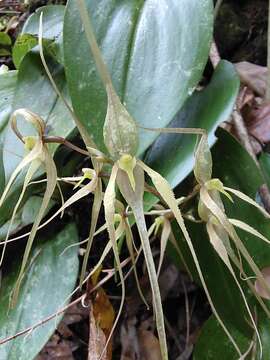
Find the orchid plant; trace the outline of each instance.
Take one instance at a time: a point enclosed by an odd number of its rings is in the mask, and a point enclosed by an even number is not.
[[[46,188],[41,206],[30,232],[12,240],[28,236],[27,244],[18,278],[12,296],[11,306],[15,306],[27,266],[32,245],[38,229],[43,227],[73,204],[93,193],[94,198],[91,213],[91,224],[82,266],[79,286],[82,287],[100,266],[111,249],[113,250],[117,271],[121,282],[122,296],[116,320],[107,344],[118,321],[125,301],[125,276],[122,269],[118,244],[121,238],[125,238],[138,288],[143,301],[148,305],[141,290],[136,270],[136,262],[139,255],[143,252],[152,291],[152,299],[162,358],[168,360],[168,353],[164,318],[158,278],[168,240],[172,241],[177,251],[182,254],[172,234],[171,220],[175,219],[191,252],[201,282],[214,314],[236,350],[241,360],[245,357],[217,311],[205,281],[203,272],[183,217],[181,206],[188,199],[184,197],[176,199],[172,188],[166,179],[136,156],[139,143],[138,130],[161,133],[194,134],[199,137],[195,152],[195,163],[194,172],[196,183],[191,195],[198,200],[198,221],[204,222],[212,246],[231,274],[242,296],[249,318],[249,322],[256,335],[262,357],[262,343],[255,318],[235,270],[238,269],[242,276],[246,278],[246,283],[269,318],[270,311],[251,280],[247,278],[242,265],[241,256],[245,259],[252,270],[255,277],[266,293],[270,295],[270,287],[263,275],[236,232],[236,227],[256,236],[269,245],[269,240],[249,225],[238,220],[228,218],[223,205],[222,196],[226,196],[233,203],[232,195],[244,200],[262,212],[265,217],[269,218],[269,214],[253,200],[237,190],[224,186],[220,180],[212,177],[212,160],[206,130],[198,128],[143,128],[139,126],[121,102],[114,87],[111,77],[98,46],[84,0],[76,0],[83,26],[95,64],[107,94],[107,112],[103,130],[104,140],[109,156],[98,149],[91,137],[62,95],[54,81],[46,62],[43,52],[42,35],[42,15],[40,19],[39,44],[41,58],[48,77],[57,93],[65,103],[73,118],[85,144],[86,151],[61,138],[47,136],[45,122],[36,114],[27,109],[19,109],[12,114],[10,123],[13,130],[25,146],[25,156],[13,173],[0,198],[0,209],[19,173],[26,171],[22,190],[12,214],[10,226],[3,244],[2,263],[6,247],[10,239],[10,229],[25,193],[26,189],[40,169],[46,173]],[[54,142],[63,144],[91,159],[92,168],[82,168],[82,176],[59,178],[49,144]],[[74,184],[74,193],[49,219],[41,223],[51,198],[56,188],[60,189],[61,180]],[[109,240],[97,264],[87,274],[87,265],[94,238],[99,232],[108,230]],[[157,270],[150,245],[150,237],[153,232],[157,233],[161,227],[160,258]],[[150,210],[144,203],[144,194],[150,187],[160,197],[162,204]],[[17,116],[22,117],[33,126],[38,134],[31,136],[23,136],[17,125]],[[140,249],[135,248],[132,229],[136,224],[140,239]],[[105,213],[105,224],[97,230],[98,219],[103,205]],[[145,219],[149,215],[155,218],[153,224],[148,230]],[[151,179],[152,185],[147,184],[146,175]]]

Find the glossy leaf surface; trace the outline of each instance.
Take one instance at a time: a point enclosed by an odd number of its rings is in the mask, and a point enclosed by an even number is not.
[[[7,71],[7,72],[0,74],[0,195],[5,185],[5,175],[3,163],[3,142],[5,129],[11,112],[11,108],[15,89],[17,80],[17,71]]]
[[[222,353],[222,359],[238,360],[239,356],[215,319],[211,316],[210,318],[203,327],[202,332],[196,345],[193,357],[194,360],[213,360],[220,359]],[[257,349],[254,360],[268,360],[270,357],[270,349],[269,345],[270,341],[269,324],[269,319],[267,319],[263,313],[259,312],[258,317],[258,327],[262,342],[263,350],[263,354],[261,358],[259,352],[257,343]],[[234,338],[244,354],[250,347],[252,338],[246,338],[234,328],[230,327],[229,329]],[[250,360],[252,351],[246,358]]]
[[[210,82],[206,88],[201,91],[194,93],[187,101],[182,109],[171,123],[170,127],[202,128],[207,130],[209,137],[209,143],[211,147],[217,139],[214,134],[218,125],[222,122],[228,120],[233,108],[238,93],[239,85],[239,79],[232,65],[226,61],[221,61],[216,69]],[[153,168],[164,176],[170,183],[173,188],[177,185],[192,171],[194,165],[194,151],[196,143],[196,136],[184,134],[161,134],[150,148],[146,156],[145,161]]]
[[[210,42],[212,38],[212,1],[206,0],[184,0],[180,2],[176,0],[123,0],[119,1],[109,0],[86,0],[101,51],[112,77],[115,88],[122,101],[135,120],[142,126],[155,127],[163,127],[167,125],[178,111],[199,81],[207,59]],[[92,135],[95,142],[101,150],[105,149],[103,141],[103,125],[106,113],[107,100],[104,88],[98,76],[83,29],[75,0],[69,0],[64,21],[64,55],[67,79],[74,108],[78,116],[86,126]],[[141,131],[139,153],[143,152],[158,135]]]
[[[19,231],[26,226],[32,224],[36,216],[41,205],[42,199],[42,197],[33,195],[28,198],[24,205],[17,214],[11,226],[10,233],[10,235],[14,234]],[[0,227],[0,241],[5,240],[6,235],[7,235],[10,224],[10,221],[8,221]],[[50,210],[55,203],[54,201],[51,201],[49,208],[48,208],[46,213]]]
[[[239,359],[239,356],[219,325],[216,320],[213,316],[204,324],[202,332],[196,345],[193,357],[194,360],[213,360],[220,359],[222,353],[222,359],[235,360]],[[237,344],[243,353],[249,348],[250,340],[244,336],[234,328],[230,327],[230,331]]]
[[[1,288],[0,299],[0,338],[3,339],[20,331],[36,323],[59,310],[68,296],[72,291],[75,285],[79,266],[76,247],[72,248],[61,255],[61,254],[66,247],[78,241],[77,232],[74,225],[67,225],[61,232],[55,235],[51,235],[42,245],[37,245],[32,255],[32,259],[25,275],[18,301],[15,309],[9,310],[10,293],[14,286],[20,261],[14,266],[11,273],[4,277]],[[34,330],[31,334],[19,337],[12,341],[0,346],[0,356],[1,360],[29,360],[34,359],[50,337],[61,317],[55,319]]]
[[[43,14],[43,34],[44,42],[50,41],[50,44],[47,44],[49,49],[47,49],[53,57],[55,57],[60,63],[62,59],[63,48],[62,50],[62,40],[63,20],[65,7],[61,5],[49,5],[42,7],[38,8],[37,11],[28,18],[23,27],[21,34],[17,39],[14,45],[13,50],[13,60],[15,64],[16,68],[19,68],[21,62],[24,57],[30,50],[36,46],[38,41],[39,27],[40,15]]]

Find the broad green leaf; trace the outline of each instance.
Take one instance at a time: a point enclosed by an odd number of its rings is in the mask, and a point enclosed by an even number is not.
[[[36,246],[32,256],[32,260],[26,273],[24,279],[17,305],[15,309],[9,310],[9,306],[10,294],[16,281],[19,261],[10,273],[4,277],[0,295],[0,336],[1,340],[22,330],[53,314],[63,306],[63,303],[72,291],[75,285],[77,277],[79,265],[76,247],[71,248],[63,254],[62,253],[66,247],[78,241],[77,231],[74,225],[67,225],[61,232],[56,235],[50,235],[45,243]],[[57,318],[36,329],[30,334],[18,338],[12,341],[0,346],[0,356],[1,360],[29,360],[34,359],[50,337],[61,317]]]
[[[4,45],[7,46],[5,45],[10,45],[12,44],[10,36],[6,33],[4,32],[0,32],[0,46]]]
[[[195,360],[212,360],[221,359],[220,354],[222,354],[222,359],[234,360],[238,360],[239,357],[232,346],[229,342],[215,319],[211,316],[210,318],[203,327],[202,332],[195,347],[193,358]],[[258,344],[256,354],[253,360],[268,360],[270,357],[270,350],[269,343],[270,345],[269,319],[267,319],[263,313],[259,312],[257,315],[259,332],[262,340],[263,350],[262,359],[259,355]],[[247,338],[237,331],[235,328],[231,327],[230,330],[240,347],[243,353],[244,353],[250,349],[252,337]],[[247,359],[251,359],[251,354],[245,358]]]
[[[27,200],[24,205],[21,209],[17,214],[13,222],[10,234],[11,235],[17,232],[27,225],[32,224],[37,214],[39,209],[42,202],[42,197],[40,196],[32,196],[27,199]],[[4,240],[8,231],[9,225],[10,225],[10,221],[8,221],[0,227],[0,241]],[[56,202],[52,200],[46,212],[47,213],[52,207],[55,203]]]
[[[111,75],[116,90],[120,98],[134,119],[141,125],[151,127],[163,127],[167,125],[179,110],[199,81],[207,59],[210,44],[212,37],[212,1],[188,0],[179,1],[175,0],[123,0],[119,1],[111,0],[86,0],[98,42]],[[76,1],[70,0],[67,5],[64,21],[64,57],[68,84],[74,108],[78,116],[89,130],[95,142],[101,150],[105,150],[103,139],[103,125],[106,113],[107,103],[106,92],[98,76],[82,26],[77,8]],[[141,131],[139,153],[143,152],[158,135],[154,133]]]
[[[10,115],[11,110],[11,106],[13,99],[14,91],[16,86],[17,76],[17,71],[8,71],[0,74],[0,139],[2,136],[2,132],[6,125]]]
[[[38,44],[38,40],[36,36],[29,34],[22,34],[17,37],[17,38],[12,51],[12,58],[16,68],[18,69],[19,67],[21,62],[26,54],[34,47]]]
[[[5,174],[3,164],[3,143],[4,133],[11,111],[11,106],[13,99],[17,78],[17,71],[7,71],[7,72],[0,74],[0,194],[2,193],[5,183]]]
[[[230,360],[238,360],[239,356],[219,325],[216,320],[212,315],[203,327],[203,329],[195,348],[193,356],[193,360],[215,360],[219,359]],[[244,336],[239,332],[235,328],[231,327],[230,330],[232,334],[243,353],[248,350],[251,340]]]
[[[4,32],[0,32],[0,56],[6,56],[10,55],[10,51],[11,45],[12,44],[10,36],[6,33]]]
[[[50,5],[38,8],[35,13],[30,16],[25,23],[22,30],[21,35],[17,39],[14,45],[13,50],[13,60],[17,69],[18,69],[23,58],[30,50],[36,46],[38,42],[39,24],[40,14],[43,13],[43,35],[47,42],[46,47],[47,52],[51,55],[58,61],[62,64],[63,52],[62,36],[64,11],[65,7],[61,5]]]
[[[18,74],[18,81],[15,94],[13,106],[13,110],[20,108],[26,108],[36,113],[43,118],[46,123],[48,135],[54,135],[61,136],[65,138],[73,131],[75,126],[70,114],[62,102],[55,93],[48,79],[44,74],[44,70],[38,54],[30,53],[25,56],[22,62]],[[21,160],[24,153],[23,145],[14,133],[10,127],[8,127],[5,135],[3,161],[7,181],[12,172]],[[65,78],[62,66],[51,60],[49,63],[54,78],[64,95],[67,96],[67,90],[65,84]],[[14,197],[12,201],[6,201],[3,208],[1,208],[0,219],[0,223],[7,220],[16,199],[14,194],[21,185],[23,179],[19,178],[17,182],[13,187],[9,197]],[[23,128],[19,120],[18,124],[24,135],[33,135],[34,131],[31,125],[22,122]],[[54,152],[58,145],[54,145],[50,147]]]
[[[39,23],[41,11],[43,14],[43,34],[44,38],[49,39],[59,39],[62,35],[63,20],[64,14],[65,6],[61,5],[49,5],[38,8],[35,13],[30,16],[25,23],[22,30],[22,33],[26,33],[38,36],[39,30]]]
[[[194,93],[187,101],[182,109],[171,123],[169,127],[185,127],[190,128],[194,127],[207,129],[208,135],[209,145],[212,146],[216,140],[214,133],[218,125],[222,122],[228,120],[233,108],[239,88],[239,79],[232,65],[226,61],[221,61],[215,71],[210,83],[204,90]],[[149,165],[164,176],[170,183],[173,188],[177,185],[192,171],[194,164],[194,152],[197,138],[195,135],[161,134],[147,152],[145,160]]]

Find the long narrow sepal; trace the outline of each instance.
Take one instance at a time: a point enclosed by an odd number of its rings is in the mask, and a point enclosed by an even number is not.
[[[97,223],[100,210],[102,203],[103,198],[102,191],[102,184],[101,179],[97,179],[97,185],[94,194],[94,200],[91,213],[91,220],[89,236],[85,254],[84,255],[84,256],[81,273],[80,278],[80,288],[81,286],[85,276],[87,265],[88,260],[93,241],[94,235],[96,228]]]
[[[242,254],[262,285],[264,286],[266,291],[270,294],[270,287],[268,283],[267,283],[258,267],[248,252],[246,248],[240,239],[235,230],[233,226],[228,219],[225,214],[217,205],[213,200],[208,193],[207,188],[206,190],[203,186],[200,191],[200,198],[206,207],[218,220],[227,233],[234,242],[237,248]]]
[[[268,244],[270,244],[270,240],[268,239],[257,230],[252,227],[244,222],[241,221],[236,219],[229,219],[230,223],[234,226],[239,228],[239,229],[243,230],[248,233],[255,236],[256,237],[262,240]]]
[[[14,219],[20,206],[27,188],[32,178],[36,172],[40,167],[42,163],[38,160],[36,158],[30,165],[27,171],[24,181],[23,187],[20,194],[19,198],[17,201],[12,214],[6,237],[4,243],[1,256],[0,262],[0,266],[1,268],[2,264],[4,258],[6,247],[7,244]]]
[[[269,219],[270,218],[270,214],[261,206],[254,200],[245,194],[238,190],[234,189],[233,189],[229,187],[224,186],[224,190],[230,192],[242,200],[257,208],[265,217]]]
[[[30,254],[33,242],[37,231],[41,221],[47,209],[50,200],[52,196],[56,186],[57,180],[57,172],[55,164],[47,148],[44,145],[43,149],[45,168],[46,173],[47,177],[47,185],[39,211],[36,217],[29,236],[26,247],[21,267],[18,278],[16,282],[12,298],[12,307],[16,302],[18,297],[19,291],[24,274]]]
[[[138,160],[138,164],[145,170],[150,177],[154,185],[158,190],[165,201],[173,213],[180,228],[186,240],[190,250],[197,270],[204,290],[208,299],[210,305],[214,314],[221,326],[233,345],[240,356],[242,355],[240,349],[222,320],[219,315],[214,305],[206,284],[197,256],[190,237],[185,225],[184,221],[173,192],[170,187],[169,183],[158,173],[143,163],[142,161]]]
[[[125,297],[125,284],[119,256],[116,238],[116,234],[114,225],[115,205],[115,200],[116,196],[115,191],[116,180],[118,169],[117,165],[115,164],[112,169],[110,178],[106,189],[104,195],[104,201],[105,219],[110,240],[113,250],[117,268],[120,278],[122,290],[122,294],[121,299],[119,310],[110,334],[107,339],[106,345],[102,354],[101,359],[104,354],[111,338],[113,331],[114,331],[120,317],[123,308]]]
[[[211,243],[213,247],[230,272],[239,290],[243,300],[250,319],[258,339],[260,350],[260,359],[262,356],[262,344],[260,335],[256,324],[253,317],[243,290],[237,278],[230,262],[227,250],[224,243],[228,243],[228,240],[226,239],[227,235],[223,228],[219,229],[213,224],[209,221],[206,225],[206,227],[209,237]],[[226,237],[223,241],[221,237]]]
[[[117,179],[117,183],[119,187],[120,191],[130,207],[131,207],[136,221],[136,225],[138,229],[145,258],[145,260],[152,291],[154,309],[155,313],[157,330],[159,338],[162,358],[164,360],[168,360],[168,354],[164,321],[163,309],[157,275],[149,240],[148,233],[145,221],[143,205],[144,181],[144,173],[140,167],[136,166],[134,170],[135,186],[135,193],[128,179],[128,175],[124,171],[120,170]]]

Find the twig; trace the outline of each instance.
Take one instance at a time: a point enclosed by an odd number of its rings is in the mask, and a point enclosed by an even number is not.
[[[0,14],[2,15],[3,13],[3,15],[14,14],[21,14],[21,12],[20,11],[10,10],[0,10]]]
[[[0,340],[0,345],[2,345],[18,337],[28,333],[29,332],[31,332],[38,327],[41,326],[51,320],[64,312],[70,307],[76,304],[82,300],[84,296],[83,294],[82,296],[81,296],[61,309],[55,313],[44,319],[34,325],[27,328],[17,333],[2,340]]]
[[[83,294],[78,298],[64,307],[59,310],[55,313],[47,317],[35,324],[17,333],[2,340],[0,340],[0,345],[2,345],[18,337],[33,331],[34,330],[39,327],[63,313],[69,308],[75,305],[80,302],[84,299],[86,294]],[[90,293],[93,293],[95,291],[107,281],[114,276],[114,271],[113,271],[106,276],[94,287],[90,290]]]
[[[90,156],[89,152],[73,144],[67,140],[61,137],[57,136],[43,136],[43,141],[46,143],[58,143],[70,148],[71,149],[83,155],[90,157]]]

